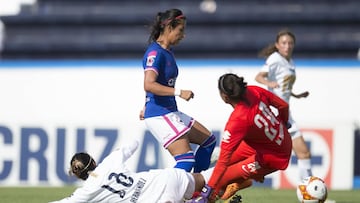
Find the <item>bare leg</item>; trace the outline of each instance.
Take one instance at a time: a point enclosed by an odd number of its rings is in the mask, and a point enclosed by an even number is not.
[[[293,149],[298,159],[298,165],[300,174],[300,178],[303,179],[304,178],[312,175],[311,164],[311,154],[304,140],[303,136],[299,136],[292,140],[293,145]]]
[[[188,133],[187,132],[187,136],[189,139],[190,143],[201,144],[210,136],[211,136],[211,132],[200,123],[196,121],[192,127]]]

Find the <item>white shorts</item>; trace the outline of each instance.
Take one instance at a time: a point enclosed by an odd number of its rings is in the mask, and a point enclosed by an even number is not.
[[[173,142],[188,132],[194,124],[195,120],[191,117],[179,111],[175,112],[172,112],[165,115],[147,118],[145,119],[145,123],[148,129],[159,142],[166,148]]]
[[[289,109],[289,116],[288,121],[291,125],[291,126],[288,130],[289,134],[290,134],[292,139],[294,139],[300,136],[302,136],[301,132],[296,123],[293,119],[291,113]],[[271,106],[271,109],[276,116],[278,115],[278,111],[275,107]]]
[[[291,126],[288,130],[289,134],[290,134],[292,139],[294,139],[300,136],[302,136],[302,134],[296,123],[293,119],[291,114],[289,111],[289,118],[288,122],[292,125]]]
[[[166,187],[161,197],[159,202],[169,202],[174,203],[183,202],[183,199],[191,199],[192,196],[195,190],[195,180],[193,176],[189,173],[182,169],[174,168],[168,168],[170,169],[165,169],[166,174],[167,183]],[[162,174],[162,177],[164,177],[164,174]]]

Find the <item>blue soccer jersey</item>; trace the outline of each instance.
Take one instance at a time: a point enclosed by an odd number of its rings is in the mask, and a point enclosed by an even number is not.
[[[171,50],[167,50],[162,48],[158,43],[154,42],[149,45],[149,46],[143,57],[143,65],[144,71],[155,71],[157,74],[157,78],[156,82],[162,85],[170,87],[175,87],[176,79],[178,75],[178,67],[175,60],[174,56]],[[146,102],[145,107],[144,118],[158,116],[168,114],[166,113],[177,111],[177,106],[175,96],[161,96],[155,95],[150,92],[146,92]]]

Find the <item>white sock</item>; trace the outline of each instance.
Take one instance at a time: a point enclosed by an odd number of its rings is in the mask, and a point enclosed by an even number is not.
[[[204,178],[205,179],[205,183],[209,183],[208,182],[211,176],[214,169],[214,167],[212,167],[204,171],[202,171],[200,172]]]
[[[298,161],[297,161],[299,169],[300,175],[301,180],[307,177],[312,175],[311,162],[311,160],[309,159],[298,159]]]

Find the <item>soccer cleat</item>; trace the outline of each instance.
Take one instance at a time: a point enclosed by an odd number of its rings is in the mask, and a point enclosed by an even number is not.
[[[236,194],[237,191],[250,187],[252,184],[252,179],[248,179],[240,183],[238,182],[233,183],[228,185],[226,188],[224,193],[221,197],[222,200],[224,200],[228,199],[235,194]]]
[[[238,194],[233,195],[231,198],[230,198],[224,201],[223,203],[242,203],[242,196]]]
[[[224,193],[221,197],[221,199],[225,200],[230,198],[231,197],[235,194],[236,194],[237,191],[241,189],[240,186],[240,184],[238,183],[231,183],[233,184],[229,184],[226,188],[225,192]]]

